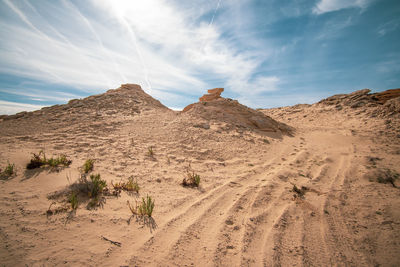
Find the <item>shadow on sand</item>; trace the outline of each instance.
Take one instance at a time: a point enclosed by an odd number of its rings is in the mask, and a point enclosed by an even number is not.
[[[136,214],[132,215],[131,216],[127,221],[128,225],[130,225],[131,220],[134,218],[137,220],[135,221],[141,225],[148,227],[151,233],[152,233],[152,231],[156,229],[158,226],[154,219],[155,218],[150,217],[146,215],[134,215]]]

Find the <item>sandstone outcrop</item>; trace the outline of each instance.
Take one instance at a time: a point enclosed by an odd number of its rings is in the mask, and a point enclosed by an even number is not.
[[[371,89],[363,89],[347,94],[339,94],[329,97],[318,102],[320,104],[331,105],[335,105],[338,107],[347,106],[353,108],[359,108],[364,106],[369,107],[376,107],[385,104],[389,100],[400,96],[400,89],[392,89],[377,93],[370,94]]]
[[[213,88],[215,89],[210,89],[208,90],[208,94],[206,94],[199,98],[199,101],[211,101],[216,99],[221,98],[221,94],[224,90],[224,88]]]
[[[276,121],[259,111],[250,108],[241,104],[236,100],[221,97],[220,95],[223,91],[223,88],[216,88],[207,91],[209,93],[200,98],[200,102],[194,103],[189,105],[183,109],[182,113],[198,116],[209,123],[222,123],[226,125],[226,128],[231,128],[253,130],[272,133],[282,134],[291,134],[294,129],[287,125]]]

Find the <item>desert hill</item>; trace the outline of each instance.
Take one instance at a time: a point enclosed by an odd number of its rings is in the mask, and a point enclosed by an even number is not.
[[[99,95],[36,111],[0,117],[0,165],[2,178],[0,188],[0,262],[7,266],[42,265],[127,266],[344,266],[400,266],[399,248],[400,230],[400,182],[400,146],[399,89],[372,94],[367,90],[331,97],[311,105],[300,105],[271,109],[253,110],[233,100],[221,97],[222,88],[213,89],[180,112],[170,110],[147,94],[137,85],[123,85],[118,89]],[[48,158],[63,155],[73,162],[69,165],[26,169],[33,153],[38,154],[42,149]],[[99,173],[108,186],[99,193],[99,206],[91,206],[94,191],[78,191],[83,180]],[[139,204],[149,195],[156,203],[152,216],[134,214],[127,204]],[[187,179],[188,172],[199,177],[199,186],[183,186],[183,178]],[[137,193],[125,189],[129,181],[136,181],[140,188]],[[94,169],[84,174],[83,167],[88,159],[94,160]],[[9,163],[15,165],[15,173],[9,176],[3,169]],[[73,193],[77,194],[77,209],[73,211],[71,197]]]
[[[70,100],[67,104],[45,107],[40,110],[29,112],[21,112],[14,115],[7,116],[7,115],[0,116],[0,121],[4,121],[1,129],[5,135],[10,134],[17,134],[22,128],[21,136],[25,133],[31,133],[51,131],[77,124],[87,125],[97,121],[103,121],[109,118],[116,123],[126,117],[131,117],[149,110],[169,110],[169,109],[143,91],[139,85],[131,84],[123,84],[119,89],[112,89],[103,94],[90,96],[86,98]],[[18,123],[16,128],[15,119]],[[25,126],[19,127],[23,124]]]
[[[257,131],[266,133],[275,134],[275,136],[279,136],[282,134],[290,134],[295,130],[289,126],[274,120],[261,112],[242,105],[236,100],[229,99],[219,96],[223,92],[223,88],[209,89],[207,94],[199,98],[199,102],[191,104],[183,109],[183,113],[192,114],[200,117],[207,121],[212,122],[218,121],[226,124],[227,128],[248,129],[257,130]]]

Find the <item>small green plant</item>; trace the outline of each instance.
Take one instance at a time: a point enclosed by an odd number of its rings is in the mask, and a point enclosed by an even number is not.
[[[44,151],[42,150],[37,154],[33,153],[33,155],[30,161],[27,165],[27,169],[32,169],[39,168],[44,165],[45,165],[46,161],[46,157]]]
[[[91,199],[88,204],[88,208],[93,208],[97,206],[102,205],[102,201],[105,199],[101,197],[104,191],[107,187],[107,183],[106,181],[101,179],[100,174],[93,174],[89,176],[91,177],[89,182],[86,178],[82,179],[87,188],[88,194],[88,195]],[[85,177],[85,175],[82,176]]]
[[[55,158],[50,158],[45,161],[45,165],[47,165],[51,167],[56,167],[60,165],[67,166],[69,166],[72,162],[71,160],[67,159],[66,155],[61,155]]]
[[[134,207],[128,202],[129,209],[130,209],[133,215],[144,216],[152,217],[152,214],[154,209],[155,203],[150,196],[147,195],[146,198],[142,197],[142,202],[139,206],[136,201],[136,206]]]
[[[192,173],[188,172],[186,177],[184,177],[182,184],[184,186],[188,186],[199,187],[200,183],[200,175],[196,174],[193,171]]]
[[[150,157],[154,157],[154,153],[153,148],[151,145],[148,149],[148,154]]]
[[[3,169],[5,170],[3,172],[0,168],[0,178],[5,179],[9,178],[10,177],[15,174],[15,164],[12,164],[8,162],[7,166]]]
[[[6,166],[4,171],[3,172],[5,175],[10,177],[11,176],[14,174],[15,174],[15,165],[13,164],[11,164],[8,162],[7,166]]]
[[[139,193],[140,188],[136,179],[134,182],[133,177],[129,177],[128,180],[129,181],[125,183],[122,188],[127,191],[133,191],[137,193]]]
[[[76,210],[78,207],[78,200],[77,193],[75,192],[71,192],[71,193],[68,200],[69,200],[69,202],[71,205],[72,210]]]
[[[94,160],[92,159],[87,159],[83,165],[82,167],[82,171],[87,174],[88,173],[93,170],[94,166]]]
[[[152,217],[152,215],[154,207],[154,201],[151,197],[147,195],[146,198],[142,197],[142,202],[140,206],[139,207],[139,214],[143,216],[146,215],[149,217]]]
[[[107,186],[107,185],[106,181],[101,179],[100,174],[93,174],[89,176],[91,181],[89,184],[89,197],[94,198],[98,198],[98,197],[103,191]]]
[[[111,183],[115,191],[116,190],[120,190],[118,191],[124,190],[126,191],[139,193],[140,188],[138,184],[137,180],[134,180],[133,177],[129,177],[127,182],[123,182],[121,181],[114,184],[112,181]]]

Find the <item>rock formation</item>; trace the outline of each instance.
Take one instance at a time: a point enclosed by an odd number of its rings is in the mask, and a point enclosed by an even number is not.
[[[216,99],[221,98],[221,94],[224,90],[224,88],[213,88],[215,89],[210,89],[208,90],[208,94],[206,94],[199,98],[199,101],[211,101]]]
[[[263,132],[291,134],[294,129],[285,124],[276,121],[259,111],[252,109],[241,104],[238,101],[226,98],[220,96],[224,89],[222,88],[208,89],[208,93],[199,98],[200,102],[194,103],[189,105],[183,109],[182,113],[198,116],[208,122],[224,123],[227,128],[235,128],[240,129],[255,130]]]
[[[365,106],[370,107],[374,107],[385,104],[389,100],[400,96],[400,89],[395,89],[387,90],[382,92],[370,94],[371,89],[363,89],[347,94],[340,94],[329,97],[318,102],[318,103],[327,105],[331,105],[342,106],[347,106],[353,108],[357,108]]]

